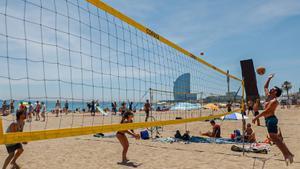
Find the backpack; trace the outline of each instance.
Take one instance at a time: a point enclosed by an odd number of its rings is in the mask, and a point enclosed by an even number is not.
[[[238,140],[242,139],[241,138],[241,134],[240,130],[234,130],[235,139]]]
[[[140,132],[141,139],[146,140],[150,138],[149,135],[148,131],[146,130]]]

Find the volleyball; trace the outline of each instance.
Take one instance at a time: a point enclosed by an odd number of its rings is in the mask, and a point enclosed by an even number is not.
[[[267,70],[263,67],[258,67],[256,70],[257,74],[262,75],[264,75],[266,71]]]

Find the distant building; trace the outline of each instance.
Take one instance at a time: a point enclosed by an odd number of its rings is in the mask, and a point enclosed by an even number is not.
[[[174,96],[174,100],[179,101],[190,101],[197,100],[197,94],[191,93],[191,78],[190,73],[186,73],[179,76],[174,83],[173,92]]]
[[[239,101],[242,99],[242,96],[237,95],[236,92],[230,92],[228,93],[227,91],[226,95],[210,96],[206,97],[204,100],[204,102],[208,103],[215,102],[222,102],[224,103],[230,101],[238,102]]]

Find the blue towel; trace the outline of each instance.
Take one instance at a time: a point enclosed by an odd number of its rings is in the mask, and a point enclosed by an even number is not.
[[[225,144],[232,144],[243,143],[240,141],[236,141],[232,139],[228,138],[210,138],[200,137],[192,136],[190,142],[199,143],[210,143]]]

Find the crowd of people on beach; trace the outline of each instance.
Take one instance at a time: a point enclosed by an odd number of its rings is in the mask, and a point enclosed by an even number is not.
[[[73,113],[80,112],[90,112],[91,116],[95,116],[96,112],[98,112],[100,108],[99,107],[100,105],[98,100],[91,100],[90,102],[86,102],[86,107],[84,108],[78,108],[78,107],[71,111],[68,100],[66,100],[62,107],[62,103],[59,99],[55,103],[54,108],[50,110],[49,111],[54,114],[55,114],[57,118],[59,115],[63,113],[67,114],[73,112]],[[42,117],[44,122],[44,116],[46,112],[47,114],[47,110],[45,102],[41,101],[30,102],[19,101],[18,103],[17,110],[22,109],[26,109],[26,115],[27,121],[32,121],[32,117],[34,116],[37,118],[34,120],[40,120],[41,116]],[[136,104],[135,107],[133,102],[128,102],[128,104],[125,102],[121,102],[119,107],[116,101],[115,101],[111,103],[111,109],[107,107],[102,109],[106,112],[111,110],[113,116],[114,115],[123,115],[125,110],[129,110],[133,112],[136,112]],[[2,105],[0,109],[0,114],[3,116],[7,116],[15,113],[15,100],[10,100],[10,102],[8,105],[6,100],[3,100]],[[149,117],[149,113],[152,108],[149,102],[149,100],[148,99],[141,110],[145,110],[146,115],[146,119]]]
[[[10,101],[9,105],[8,105],[6,100],[5,99],[2,103],[1,110],[1,112],[0,110],[2,116],[6,116],[14,112],[15,108],[15,104],[14,106],[15,101],[14,100],[10,100]]]
[[[282,90],[276,86],[269,90],[269,84],[274,75],[270,75],[264,87],[267,99],[265,101],[263,110],[260,114],[259,111],[261,104],[259,98],[254,101],[249,100],[246,105],[242,106],[241,114],[246,115],[246,106],[248,115],[252,112],[254,117],[251,122],[260,126],[260,117],[265,117],[265,123],[269,136],[269,140],[276,144],[282,153],[287,164],[292,162],[293,164],[294,156],[283,141],[281,132],[278,128],[278,120],[275,114],[275,110],[279,104],[278,97],[281,97]],[[36,101],[35,105],[30,102],[26,105],[21,101],[16,112],[16,121],[12,122],[7,129],[7,133],[12,132],[22,132],[26,119],[30,122],[34,115],[36,122],[40,120],[45,121],[46,105],[42,102]],[[133,102],[129,102],[129,106],[124,102],[122,102],[118,110],[117,102],[111,102],[111,108],[112,112],[115,116],[119,110],[121,118],[121,124],[128,123],[133,123],[134,111]],[[16,169],[17,167],[16,161],[23,151],[22,143],[6,144],[8,155],[3,166],[4,169],[11,163]],[[136,139],[140,139],[141,136],[133,130],[123,130],[117,132],[116,136],[123,148],[122,155],[122,162],[128,162],[127,154],[129,146],[129,142],[126,136],[127,133]],[[250,123],[246,124],[244,120],[242,131],[245,133],[241,139],[248,142],[252,143],[257,141],[255,133]],[[204,133],[199,133],[203,136],[215,138],[221,138],[221,125],[217,124],[215,120],[211,120],[210,123],[212,127],[212,130]],[[62,111],[69,113],[69,104],[66,100],[63,110],[61,111],[61,103],[58,99],[56,102],[54,111],[57,117]],[[5,101],[3,102],[2,111],[9,114],[14,112],[14,102],[12,99],[8,107]],[[96,108],[100,104],[93,100],[87,104],[87,107],[92,116],[95,116]],[[148,99],[144,105],[143,109],[145,112],[145,123],[148,120],[152,106]],[[185,139],[189,139],[189,131],[186,131],[183,138]],[[231,112],[231,105],[230,102],[226,105],[228,112]],[[175,137],[177,137],[180,133],[176,133]]]

